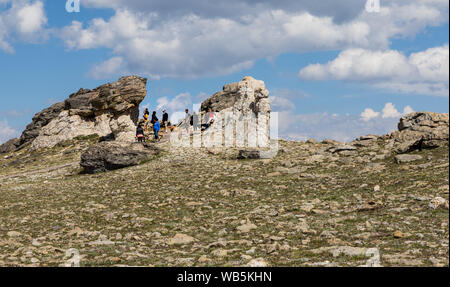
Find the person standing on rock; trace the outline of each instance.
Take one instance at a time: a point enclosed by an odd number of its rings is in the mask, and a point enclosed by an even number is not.
[[[167,133],[168,129],[168,123],[169,117],[167,112],[165,111],[167,110],[163,110],[163,112],[162,123],[165,130],[165,133]]]
[[[208,111],[205,116],[205,130],[207,129],[214,123],[215,115],[211,108],[209,108]]]

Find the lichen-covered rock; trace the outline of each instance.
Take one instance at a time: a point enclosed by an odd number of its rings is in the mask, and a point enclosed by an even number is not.
[[[20,139],[20,148],[30,144],[32,150],[47,147],[52,147],[63,141],[72,139],[78,136],[84,136],[96,134],[102,137],[112,134],[117,141],[131,142],[134,141],[135,131],[139,115],[139,105],[145,97],[147,92],[146,89],[147,79],[135,76],[121,77],[117,82],[103,85],[93,90],[85,89],[81,89],[76,93],[72,94],[68,99],[63,102],[54,105],[46,109],[35,115],[31,124],[27,126]]]
[[[415,112],[417,113],[412,113],[401,118],[398,127],[398,131],[394,132],[391,136],[394,140],[394,148],[397,153],[406,153],[414,150],[428,148],[436,148],[449,143],[449,114],[441,114],[430,112]]]
[[[82,154],[80,164],[84,171],[91,174],[106,171],[119,169],[131,166],[135,166],[150,159],[155,155],[159,153],[159,151],[155,146],[147,144],[137,143],[128,144],[117,142],[101,142],[90,147]]]

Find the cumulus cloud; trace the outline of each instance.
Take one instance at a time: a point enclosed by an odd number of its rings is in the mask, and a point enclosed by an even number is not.
[[[9,53],[13,53],[14,51],[10,41],[23,41],[27,43],[34,43],[48,39],[48,32],[45,28],[48,20],[47,19],[44,7],[44,3],[41,1],[19,0],[15,1],[7,0],[0,0],[0,50]]]
[[[7,121],[5,119],[4,121],[0,121],[0,144],[1,144],[12,138],[17,137],[19,134],[19,132],[9,126]]]
[[[364,121],[368,121],[379,116],[380,113],[379,112],[375,112],[373,109],[369,108],[368,108],[364,110],[365,111],[361,113],[361,116]]]
[[[393,103],[387,102],[381,112],[377,112],[370,108],[366,108],[364,112],[362,112],[360,116],[363,121],[367,122],[376,119],[376,120],[380,120],[380,115],[382,119],[388,119],[390,118],[397,119],[404,115],[406,115],[415,112],[413,108],[409,105],[405,106],[402,113],[399,112]]]
[[[203,76],[225,75],[251,67],[256,60],[263,58],[273,58],[282,53],[345,49],[350,47],[387,49],[392,37],[402,37],[411,36],[429,26],[436,26],[448,21],[448,2],[437,0],[406,0],[401,2],[385,0],[380,13],[371,14],[364,11],[364,1],[347,1],[343,3],[334,0],[314,1],[270,1],[264,0],[232,1],[185,1],[174,4],[169,1],[156,1],[88,0],[82,3],[88,7],[113,8],[115,13],[110,19],[96,18],[88,23],[74,22],[60,31],[60,35],[68,48],[73,50],[100,48],[110,48],[115,57],[123,59],[121,69],[147,75],[154,78],[167,77],[195,78]]]
[[[399,118],[401,114],[398,111],[392,103],[386,103],[386,104],[382,111],[382,118]]]
[[[398,51],[391,50],[377,51],[362,49],[349,49],[341,52],[337,58],[325,64],[312,64],[299,71],[299,78],[307,80],[327,80],[331,79],[366,82],[380,88],[384,88],[398,92],[422,94],[440,96],[448,96],[449,90],[449,44],[443,46],[431,48],[421,52],[413,53],[408,57]]]
[[[270,96],[269,99],[271,106],[272,111],[277,112],[286,111],[290,111],[295,109],[295,107],[294,103],[287,99],[283,97],[277,96]]]

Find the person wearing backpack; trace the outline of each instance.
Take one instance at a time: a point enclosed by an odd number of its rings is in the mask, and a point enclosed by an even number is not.
[[[142,143],[145,137],[144,134],[144,130],[141,124],[140,123],[137,127],[136,132],[136,137],[139,143]]]

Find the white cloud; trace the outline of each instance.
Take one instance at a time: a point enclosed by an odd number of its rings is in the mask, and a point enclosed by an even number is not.
[[[402,113],[399,112],[393,103],[387,102],[381,112],[377,112],[375,111],[371,108],[367,108],[362,112],[360,116],[363,121],[367,122],[373,120],[380,120],[380,115],[382,119],[390,119],[388,118],[399,119],[401,116],[406,115],[415,112],[413,108],[409,105],[405,106]]]
[[[277,112],[286,111],[290,111],[295,109],[295,105],[289,100],[283,97],[277,96],[270,96],[269,99],[271,106],[272,111]]]
[[[89,0],[83,1],[83,5],[98,7],[107,7],[115,10],[115,14],[108,20],[97,18],[88,23],[75,22],[61,30],[60,35],[70,49],[89,49],[102,47],[111,49],[114,55],[123,59],[122,69],[136,73],[144,74],[154,78],[171,77],[194,78],[204,76],[224,75],[250,68],[256,60],[263,58],[273,58],[282,53],[345,49],[350,47],[369,49],[386,49],[390,44],[391,38],[412,36],[426,27],[439,25],[448,21],[448,2],[423,0],[406,0],[401,2],[389,0],[383,1],[382,12],[372,14],[364,12],[364,1],[351,0],[344,3],[336,1],[268,1],[264,0],[246,1],[185,1],[174,4],[169,1],[155,1]]]
[[[380,113],[379,112],[375,112],[373,109],[369,108],[368,108],[363,112],[362,111],[361,116],[364,121],[368,121],[379,116]]]
[[[108,77],[112,77],[117,75],[121,69],[123,65],[123,59],[120,57],[114,57],[94,67],[89,71],[88,75],[92,76],[92,77],[97,79],[100,78],[107,76]]]
[[[407,115],[411,113],[414,113],[415,111],[412,107],[408,105],[408,106],[405,107],[403,111],[403,115]]]
[[[392,103],[386,103],[386,104],[382,111],[382,118],[399,118],[401,115]]]
[[[1,144],[12,138],[17,137],[19,134],[19,132],[9,126],[7,121],[5,119],[4,121],[0,121],[0,144]]]
[[[0,0],[0,49],[8,53],[13,53],[14,50],[11,44],[12,41],[23,41],[27,43],[34,43],[48,39],[48,32],[45,28],[48,21],[46,15],[43,1],[19,0],[15,1],[7,0]],[[6,7],[6,9],[2,11],[2,6]]]
[[[180,120],[184,118],[185,109],[192,111],[193,106],[192,99],[190,93],[182,93],[171,99],[167,97],[162,97],[157,99],[157,111],[162,111],[164,108],[168,112],[170,119],[171,123],[176,123]]]
[[[421,52],[413,53],[408,57],[397,51],[390,50],[380,51],[375,51],[363,49],[349,49],[341,52],[337,58],[325,64],[312,64],[299,71],[299,78],[306,80],[326,80],[331,79],[355,81],[359,81],[371,84],[377,87],[387,89],[398,92],[443,96],[448,96],[449,88],[449,44],[439,47],[431,48]]]

